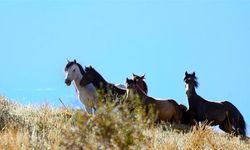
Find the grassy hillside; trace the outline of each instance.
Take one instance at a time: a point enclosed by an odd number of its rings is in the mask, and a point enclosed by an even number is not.
[[[89,116],[81,111],[71,109],[59,108],[55,109],[48,106],[31,107],[33,106],[25,107],[9,101],[5,97],[0,97],[0,149],[83,149],[166,149],[223,149],[240,149],[245,150],[250,149],[250,140],[241,140],[237,137],[232,136],[227,134],[214,132],[212,128],[207,126],[201,125],[195,129],[191,130],[184,126],[176,125],[163,125],[155,126],[151,123],[152,117],[146,118],[141,109],[137,109],[133,114],[129,113],[126,107],[114,107],[110,104],[105,105],[99,109],[95,116]]]

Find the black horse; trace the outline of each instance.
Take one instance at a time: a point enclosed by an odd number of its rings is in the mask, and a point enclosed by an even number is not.
[[[185,72],[185,76],[184,81],[186,84],[186,93],[188,98],[189,108],[189,113],[192,120],[197,121],[207,121],[212,125],[219,125],[219,128],[228,133],[234,133],[235,135],[239,135],[246,136],[246,125],[243,117],[239,110],[231,103],[227,101],[219,102],[214,102],[208,101],[204,99],[196,93],[195,88],[199,87],[198,86],[197,78],[194,71],[192,74]]]
[[[120,97],[124,95],[126,93],[126,89],[121,89],[123,88],[118,87],[114,84],[108,82],[91,66],[87,67],[85,67],[85,74],[83,74],[83,76],[80,82],[81,87],[82,86],[89,85],[87,84],[92,83],[98,91],[102,93],[102,94],[106,96],[107,95],[112,96],[112,98]]]

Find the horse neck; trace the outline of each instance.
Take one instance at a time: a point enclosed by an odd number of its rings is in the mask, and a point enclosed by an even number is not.
[[[138,86],[142,89],[140,90],[143,90],[145,93],[146,95],[148,92],[147,86],[145,82],[143,81],[142,80]]]
[[[145,101],[146,101],[148,97],[146,93],[141,89],[139,85],[136,85],[136,90],[135,88],[137,95],[138,93],[139,98]]]
[[[194,86],[192,87],[186,91],[186,96],[187,94],[188,99],[192,99],[197,96],[196,90]]]
[[[199,102],[206,101],[196,93],[195,87],[192,87],[190,90],[192,91],[188,91],[186,92],[188,99],[189,106],[192,108],[198,106],[196,107],[200,107],[198,105],[201,103]]]
[[[74,80],[75,86],[77,90],[81,88],[80,83],[81,80],[83,76],[80,72],[75,80],[74,78]]]

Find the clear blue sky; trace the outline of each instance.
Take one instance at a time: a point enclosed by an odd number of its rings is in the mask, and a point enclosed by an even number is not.
[[[198,91],[200,95],[209,100],[229,100],[241,111],[248,123],[250,123],[249,109],[250,103],[250,8],[250,2],[241,0],[138,0],[91,0],[85,1],[67,0],[0,0],[0,80],[0,94],[25,104],[34,104],[48,102],[52,104],[59,105],[58,97],[62,97],[68,105],[77,105],[78,101],[73,87],[67,87],[64,83],[64,75],[63,70],[67,59],[76,59],[83,65],[92,65],[111,83],[124,83],[126,78],[131,76],[131,73],[141,74],[146,73],[146,79],[149,89],[149,95],[161,98],[174,98],[180,103],[187,104],[183,80],[185,71],[196,71],[200,84]]]

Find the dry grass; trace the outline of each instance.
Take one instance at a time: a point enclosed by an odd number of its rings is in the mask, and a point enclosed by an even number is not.
[[[144,115],[139,108],[136,112],[131,114],[125,107],[115,107],[110,104],[105,105],[99,109],[95,116],[89,116],[80,111],[74,110],[68,110],[61,108],[54,109],[48,106],[32,107],[26,107],[10,102],[6,98],[2,97],[0,99],[0,149],[19,149],[17,150],[28,149],[171,149],[169,150],[186,149],[188,150],[193,149],[225,149],[229,150],[234,149],[240,149],[245,150],[250,149],[250,140],[242,140],[238,137],[234,137],[228,134],[215,132],[211,127],[203,125],[198,126],[192,130],[188,130],[180,126],[174,125],[154,126],[150,118],[145,119]],[[181,130],[182,128],[186,130]]]

